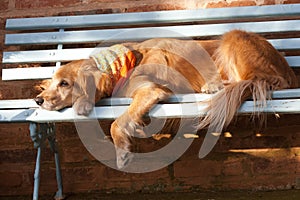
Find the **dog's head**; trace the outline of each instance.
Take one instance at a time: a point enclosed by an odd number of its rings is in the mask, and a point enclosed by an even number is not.
[[[108,74],[101,73],[96,66],[93,60],[88,59],[84,60],[74,61],[60,67],[54,74],[50,83],[47,88],[43,91],[34,99],[38,105],[47,110],[59,110],[63,108],[68,107],[74,105],[75,111],[79,114],[88,114],[93,104],[102,97],[110,94],[112,90],[112,85],[111,80]],[[85,107],[90,107],[86,111]],[[89,106],[85,105],[89,103]]]

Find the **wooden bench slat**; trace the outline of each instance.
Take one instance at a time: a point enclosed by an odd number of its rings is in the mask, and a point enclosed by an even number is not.
[[[203,9],[191,10],[161,11],[149,12],[128,13],[114,14],[108,14],[72,16],[49,17],[16,19],[8,19],[6,25],[6,30],[23,30],[44,29],[63,28],[86,27],[109,26],[139,25],[142,24],[164,24],[168,23],[191,22],[218,20],[224,20],[242,18],[254,18],[286,16],[287,15],[291,16],[300,14],[300,4],[288,5],[253,6],[246,7],[226,8]]]
[[[296,50],[300,49],[300,38],[288,38],[286,39],[270,39],[268,40],[274,47],[275,48],[278,50]]]
[[[124,113],[129,106],[102,106],[100,107],[95,107],[92,113],[88,117],[84,116],[79,116],[75,114],[73,108],[67,108],[60,111],[48,111],[40,109],[24,109],[4,110],[0,110],[0,122],[30,122],[28,121],[37,122],[68,122],[66,121],[72,122],[97,119],[114,119]],[[184,104],[159,104],[154,107],[149,113],[149,117],[162,118],[192,118],[206,115],[203,111],[204,107],[196,103],[186,103]],[[262,111],[266,113],[275,113],[279,114],[294,113],[300,113],[300,99],[292,99],[290,100],[277,100],[267,101],[267,106]],[[259,109],[259,108],[253,105],[253,101],[245,101],[242,105],[238,112],[240,114],[250,114]]]
[[[295,88],[297,89],[289,89],[274,91],[272,93],[272,98],[276,99],[291,98],[299,98],[300,96],[300,88]]]
[[[11,110],[0,110],[0,123],[14,122],[30,122],[26,119],[37,109],[13,109]]]
[[[300,56],[286,56],[285,58],[290,66],[293,67],[300,67]]]
[[[33,67],[31,68],[14,68],[2,69],[2,80],[5,81],[13,80],[40,79],[47,79],[51,78],[56,69],[56,67]],[[300,66],[300,56],[287,56],[285,57],[291,67],[295,68],[299,68]]]
[[[172,96],[167,100],[163,103],[193,103],[198,102],[205,101],[212,97],[215,94],[209,94],[199,93],[191,94],[193,93],[189,94],[177,94]],[[300,99],[300,88],[295,88],[297,89],[285,89],[281,90],[273,91],[271,95],[272,99]],[[97,104],[98,106],[102,106],[113,105],[113,106],[118,105],[129,105],[133,99],[129,98],[119,98],[113,97],[111,98],[107,98],[100,100]]]
[[[177,94],[171,97],[163,103],[165,104],[170,103],[172,104],[177,103],[192,103],[199,102],[207,100],[213,96],[213,94],[204,94],[197,93],[193,94]],[[0,100],[0,106],[1,110],[16,109],[21,109],[38,108],[37,104],[32,100],[34,99],[18,99],[14,100]],[[280,90],[272,92],[272,98],[275,99],[300,99],[300,89],[286,89],[284,90]],[[132,98],[120,98],[113,97],[109,98],[102,99],[95,105],[100,106],[127,106],[132,102]]]
[[[38,79],[47,79],[51,78],[56,69],[56,67],[33,67],[31,68],[16,68],[6,69],[2,69],[2,80],[5,81],[16,80],[20,80],[33,79],[31,80]]]
[[[195,25],[168,26],[164,27],[130,28],[119,29],[99,30],[70,31],[60,32],[25,33],[19,34],[6,34],[5,41],[5,45],[18,45],[41,44],[57,44],[80,43],[108,41],[113,42],[143,40],[151,38],[187,38],[205,36],[221,35],[224,33],[233,29],[245,29],[243,30],[259,33],[264,33],[287,32],[300,31],[300,20],[287,20],[283,21],[255,22],[235,23]]]
[[[0,100],[0,106],[1,110],[4,109],[10,109],[14,108],[16,109],[33,108],[38,108],[39,106],[35,103],[33,99],[15,99],[13,100]]]
[[[51,50],[40,50],[26,51],[22,51],[4,52],[3,54],[3,58],[2,62],[7,64],[12,63],[37,63],[35,62],[42,63],[48,62],[67,61],[85,59],[89,57],[93,51],[106,49],[106,47],[98,48],[99,47],[95,48],[89,48],[67,49],[63,49],[59,50],[55,49]]]
[[[300,113],[300,99],[294,99],[288,100],[290,99],[287,99],[283,100],[275,100],[267,101],[267,105],[263,110],[262,108],[261,112],[273,114],[277,113],[280,114],[296,114]],[[250,114],[254,112],[252,111],[258,111],[259,109],[260,108],[255,108],[252,101],[246,101],[246,102],[242,104],[238,112],[240,114]]]
[[[85,59],[89,57],[93,51],[99,51],[102,49],[106,49],[106,47],[98,47],[96,48],[87,48],[67,49],[63,49],[59,50],[55,49],[51,50],[41,50],[25,51],[21,51],[3,52],[3,58],[2,63],[38,63],[63,61],[68,61],[81,59]],[[290,38],[286,39],[276,39],[268,40],[276,49],[283,50],[296,50],[300,49],[300,38]]]

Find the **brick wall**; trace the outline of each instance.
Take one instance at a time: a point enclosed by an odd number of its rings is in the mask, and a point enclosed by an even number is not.
[[[203,138],[196,139],[188,151],[175,162],[169,166],[154,172],[142,174],[133,174],[120,172],[105,166],[92,157],[83,145],[77,134],[75,127],[70,123],[57,124],[57,140],[60,146],[63,181],[66,192],[85,192],[94,190],[131,192],[136,191],[154,192],[161,191],[184,191],[202,189],[226,190],[235,189],[287,189],[300,187],[300,133],[299,116],[287,115],[276,120],[271,117],[267,127],[258,136],[254,128],[247,123],[248,119],[244,117],[239,118],[236,124],[243,124],[243,129],[236,125],[229,127],[233,137],[221,138],[212,153],[204,159],[200,160],[197,156]],[[2,0],[0,10],[0,57],[2,61],[5,18],[85,14],[126,12],[181,9],[189,9],[207,7],[244,6],[283,3],[300,3],[299,0],[194,0],[125,0],[62,0],[58,1],[48,0]],[[33,186],[33,176],[36,152],[31,141],[27,124],[0,124],[1,138],[0,143],[0,195],[10,195],[31,194]],[[33,88],[37,81],[14,81],[6,82],[0,81],[0,97],[3,99],[32,98],[38,93]],[[43,152],[43,160],[41,176],[41,193],[53,193],[56,189],[54,159],[48,146]],[[157,145],[152,141],[148,141],[147,145]]]

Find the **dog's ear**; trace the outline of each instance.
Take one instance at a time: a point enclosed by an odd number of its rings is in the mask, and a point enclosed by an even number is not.
[[[113,90],[114,81],[109,73],[104,73],[99,70],[95,64],[93,60],[89,59],[82,63],[82,64],[78,69],[76,74],[76,78],[74,81],[74,85],[73,94],[77,96],[77,97],[81,96],[87,98],[90,102],[94,103],[102,98],[106,96],[110,96]]]
[[[95,96],[97,92],[97,86],[99,79],[99,78],[101,75],[100,71],[94,66],[93,65],[85,64],[83,66],[79,68],[77,73],[77,77],[74,84],[74,92],[76,96],[85,96],[89,101],[94,102]]]
[[[43,80],[37,83],[34,87],[34,88],[37,92],[41,92],[48,88],[51,82],[51,79],[45,79],[47,80]]]

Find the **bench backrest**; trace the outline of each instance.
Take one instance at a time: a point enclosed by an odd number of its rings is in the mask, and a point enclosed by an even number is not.
[[[44,63],[42,68],[14,68],[8,67],[3,69],[2,74],[2,80],[35,79],[39,79],[50,78],[57,67],[63,62],[85,58],[87,58],[98,44],[103,43],[101,46],[110,45],[113,43],[136,40],[142,40],[150,38],[166,37],[171,38],[210,38],[213,36],[218,36],[232,29],[242,29],[263,34],[272,34],[273,39],[269,40],[276,48],[283,51],[300,49],[300,38],[294,38],[294,34],[299,36],[300,26],[300,4],[290,4],[284,5],[262,6],[227,8],[167,11],[115,14],[49,17],[14,19],[8,19],[6,23],[6,29],[8,32],[5,37],[5,45],[10,47],[4,52],[3,59],[3,64],[26,63]],[[300,66],[300,56],[286,56],[287,60],[292,67],[296,67]],[[289,38],[276,38],[276,32],[279,37],[286,36]],[[15,52],[8,49],[17,49]]]

